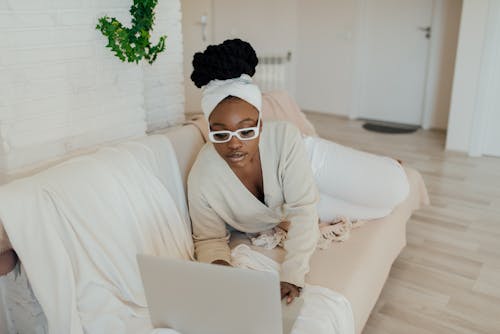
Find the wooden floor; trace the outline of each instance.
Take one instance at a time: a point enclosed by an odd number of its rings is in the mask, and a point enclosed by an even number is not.
[[[320,136],[351,147],[397,158],[420,171],[427,185],[432,204],[414,213],[407,226],[408,244],[395,262],[385,286],[363,333],[368,334],[489,333],[500,333],[500,158],[471,158],[463,154],[444,151],[445,133],[440,131],[418,131],[412,134],[389,135],[366,131],[361,126],[362,122],[313,113],[306,114],[314,125]]]

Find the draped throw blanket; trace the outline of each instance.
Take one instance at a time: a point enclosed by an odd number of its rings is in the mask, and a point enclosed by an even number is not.
[[[46,315],[50,333],[138,333],[152,331],[135,254],[141,253],[192,260],[193,248],[184,193],[174,151],[168,139],[162,136],[152,136],[140,140],[102,149],[94,154],[76,158],[31,177],[13,182],[0,188],[0,218],[23,264],[35,294]]]
[[[294,324],[291,334],[354,334],[354,320],[350,302],[342,295],[329,289],[319,286],[306,284],[302,292],[301,297],[305,301]],[[233,265],[237,267],[257,270],[279,272],[279,264],[273,260],[258,252],[251,249],[246,245],[242,244],[235,247],[232,251]]]

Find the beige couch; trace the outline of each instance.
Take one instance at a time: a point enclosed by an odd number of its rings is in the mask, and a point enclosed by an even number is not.
[[[418,172],[406,166],[406,170],[411,187],[410,196],[396,208],[393,213],[383,219],[369,222],[360,228],[353,231],[348,241],[334,244],[332,248],[327,250],[318,250],[311,259],[311,271],[307,278],[307,282],[330,288],[345,295],[352,305],[355,319],[356,332],[360,333],[364,326],[385,282],[392,264],[406,243],[406,223],[413,211],[428,201],[426,189]],[[197,126],[191,124],[161,132],[171,140],[175,149],[184,183],[186,186],[187,176],[198,152],[204,143],[203,136]],[[9,248],[8,240],[0,224],[0,247]],[[234,235],[231,242],[232,246],[249,242],[241,235]],[[263,252],[278,260],[284,256],[281,249]]]

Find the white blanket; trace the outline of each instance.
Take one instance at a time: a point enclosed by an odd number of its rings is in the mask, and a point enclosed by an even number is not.
[[[174,151],[169,141],[164,136],[152,136],[115,147],[104,148],[94,154],[70,160],[34,176],[0,187],[0,218],[22,262],[35,294],[46,315],[50,334],[111,333],[180,334],[172,329],[152,329],[135,255],[139,253],[165,256],[189,260],[193,258],[193,248],[184,191]],[[324,288],[308,286],[304,289],[304,305],[292,334],[353,333],[352,311],[348,302],[344,297]],[[266,257],[243,247],[238,247],[232,252],[237,265],[260,270],[276,270],[278,264]]]
[[[141,253],[188,259],[192,259],[193,249],[181,179],[173,150],[169,141],[164,136],[153,136],[143,140],[101,150],[94,154],[74,159],[29,178],[17,181],[0,188],[0,217],[23,264],[36,296],[46,314],[50,333],[137,333],[151,326],[135,254]]]
[[[304,302],[291,334],[354,334],[354,320],[352,310],[349,301],[342,295],[329,289],[323,287],[306,284],[302,292],[302,297]],[[266,271],[279,272],[279,264],[271,259],[249,248],[247,245],[242,244],[232,249],[232,262],[235,267],[245,268]]]

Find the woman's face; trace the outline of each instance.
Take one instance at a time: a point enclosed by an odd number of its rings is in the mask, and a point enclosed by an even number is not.
[[[211,114],[209,118],[210,130],[215,131],[227,130],[234,131],[244,128],[253,127],[257,126],[259,113],[255,107],[247,102],[239,98],[231,97],[220,102]],[[228,142],[222,143],[213,143],[214,147],[221,157],[228,163],[231,168],[243,168],[250,165],[258,155],[258,147],[260,134],[255,139],[245,140],[241,140],[234,135]],[[260,124],[260,129],[262,129],[262,120]]]

